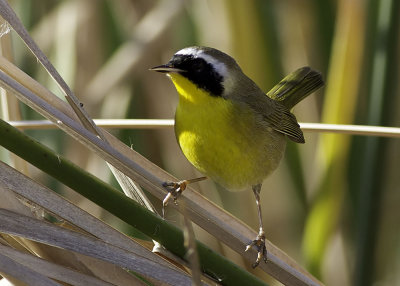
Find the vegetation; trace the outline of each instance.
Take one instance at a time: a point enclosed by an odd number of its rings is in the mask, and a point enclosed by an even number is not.
[[[171,82],[147,69],[164,63],[178,50],[189,45],[213,46],[232,55],[251,78],[266,92],[285,75],[301,66],[310,66],[323,73],[326,84],[325,88],[301,102],[294,111],[299,121],[347,125],[398,126],[399,86],[399,0],[365,1],[331,0],[277,1],[181,1],[177,0],[131,1],[14,0],[8,2],[40,50],[24,38],[2,0],[1,15],[8,20],[0,23],[0,52],[1,121],[0,129],[1,159],[0,170],[0,272],[3,278],[19,285],[23,282],[33,285],[102,285],[183,285],[202,280],[205,284],[244,285],[274,284],[278,281],[290,285],[322,284],[331,285],[399,285],[400,245],[398,221],[400,197],[398,190],[399,132],[384,138],[377,135],[334,134],[327,132],[305,132],[306,144],[301,146],[289,143],[285,157],[278,170],[264,182],[261,197],[267,238],[270,263],[251,270],[254,253],[243,253],[244,246],[254,235],[257,225],[257,215],[252,192],[230,193],[207,181],[193,186],[199,194],[188,189],[177,205],[167,205],[165,220],[151,211],[161,213],[161,200],[166,195],[161,183],[166,180],[191,178],[199,175],[182,155],[175,140],[171,124],[129,128],[97,129],[90,118],[121,119],[173,119],[177,96]],[[55,122],[53,126],[38,125],[18,131],[7,123],[43,119]],[[134,191],[144,188],[147,210],[123,195],[122,191]],[[158,247],[158,252],[178,262],[172,264],[149,251],[153,246],[151,239],[158,241],[171,252]],[[198,251],[200,267],[194,254],[189,254],[183,240]],[[56,71],[39,55],[42,50]]]

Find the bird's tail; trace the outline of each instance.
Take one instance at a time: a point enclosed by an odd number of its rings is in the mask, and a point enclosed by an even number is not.
[[[273,99],[279,101],[286,107],[290,110],[293,107],[299,102],[307,96],[325,84],[324,83],[322,76],[318,71],[313,70],[309,67],[302,67],[288,75],[270,90],[266,95]]]

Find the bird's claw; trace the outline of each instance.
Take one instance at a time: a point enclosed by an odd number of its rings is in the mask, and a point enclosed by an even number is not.
[[[265,244],[265,235],[263,231],[260,231],[255,240],[254,240],[247,245],[245,251],[247,251],[253,247],[254,246],[256,247],[257,251],[257,257],[256,261],[252,265],[253,268],[256,268],[259,264],[262,258],[264,262],[267,263],[267,250]]]
[[[163,183],[163,187],[167,189],[168,193],[166,197],[164,198],[163,202],[163,206],[166,206],[171,198],[173,198],[174,203],[177,204],[177,199],[186,188],[187,186],[187,181],[185,180],[177,182],[165,182]]]
[[[177,199],[186,188],[187,186],[187,182],[188,181],[184,180],[183,181],[175,182],[165,182],[164,181],[163,186],[168,192],[168,193],[163,200],[162,204],[163,208],[163,217],[165,208],[170,200],[173,199],[174,202],[177,206]]]

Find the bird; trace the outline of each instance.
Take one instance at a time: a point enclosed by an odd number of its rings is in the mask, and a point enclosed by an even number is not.
[[[267,263],[267,253],[260,201],[260,191],[264,179],[276,169],[284,154],[287,138],[297,143],[305,143],[305,139],[295,116],[290,110],[299,102],[307,96],[324,85],[322,75],[309,67],[301,67],[287,76],[271,89],[268,93],[264,93],[253,80],[246,76],[234,58],[215,48],[200,46],[190,46],[177,51],[167,63],[151,68],[150,70],[166,74],[172,81],[179,96],[175,114],[175,123],[174,127],[176,138],[182,152],[188,160],[204,177],[174,182],[165,182],[168,193],[163,202],[164,207],[172,197],[175,201],[188,184],[209,178],[229,191],[237,191],[252,189],[256,202],[259,225],[258,236],[246,246],[245,252],[255,246],[257,251],[256,261],[252,264],[253,268],[257,267],[262,259]]]

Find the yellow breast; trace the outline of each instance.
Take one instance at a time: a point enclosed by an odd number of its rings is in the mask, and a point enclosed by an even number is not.
[[[241,107],[226,99],[212,96],[205,91],[198,88],[187,79],[178,74],[171,74],[170,76],[179,94],[179,102],[175,117],[175,131],[178,142],[186,158],[201,172],[229,190],[240,190],[262,182],[265,177],[277,167],[285,147],[285,140],[284,136],[274,131],[261,127],[252,110]]]

